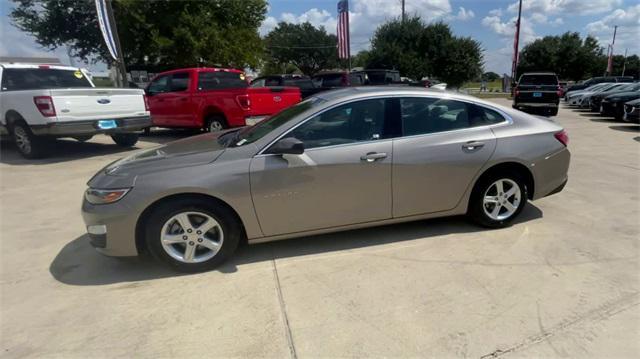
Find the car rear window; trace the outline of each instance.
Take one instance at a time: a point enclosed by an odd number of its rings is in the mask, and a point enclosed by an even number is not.
[[[247,88],[248,84],[244,77],[244,73],[218,71],[220,72],[200,72],[198,78],[198,90],[212,90],[232,88]]]
[[[14,91],[25,90],[48,89],[73,88],[82,88],[93,87],[82,71],[76,70],[49,69],[43,68],[5,68],[2,75],[2,91]]]
[[[558,83],[557,77],[554,75],[545,75],[542,74],[538,75],[523,75],[520,79],[520,85],[557,85]]]
[[[316,85],[320,87],[337,87],[342,86],[343,80],[343,74],[333,74],[329,75],[324,75],[315,77],[313,80]]]
[[[314,88],[313,82],[309,79],[301,79],[295,78],[293,79],[285,79],[284,81],[284,85],[287,86],[291,86],[298,87],[302,89],[310,89]]]

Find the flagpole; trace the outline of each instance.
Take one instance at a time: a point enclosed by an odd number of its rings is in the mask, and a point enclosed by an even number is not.
[[[124,60],[124,55],[121,48],[118,32],[111,2],[113,0],[105,0],[108,19],[111,27],[118,57],[117,64],[118,62],[118,67],[121,77],[121,81],[120,83],[121,87],[126,88],[128,87],[128,82],[126,68]]]
[[[516,25],[516,29],[514,49],[514,54],[512,66],[512,85],[516,80],[519,48],[519,39],[521,22],[522,0],[520,0],[519,3],[518,13],[518,17]]]

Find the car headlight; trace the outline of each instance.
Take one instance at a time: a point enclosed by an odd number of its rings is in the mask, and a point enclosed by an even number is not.
[[[102,189],[88,188],[85,193],[85,198],[89,203],[98,205],[99,204],[108,204],[116,202],[121,199],[129,192],[130,188],[112,189]]]

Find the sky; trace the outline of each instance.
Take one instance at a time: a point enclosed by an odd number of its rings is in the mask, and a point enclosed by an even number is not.
[[[626,48],[629,54],[640,54],[640,3],[636,0],[523,0],[523,17],[521,31],[521,46],[547,35],[558,35],[567,31],[578,32],[583,36],[590,34],[596,37],[604,48],[611,42],[614,24],[619,26],[613,53],[623,54]],[[426,22],[443,21],[449,24],[456,35],[470,37],[479,41],[484,49],[485,71],[493,71],[501,74],[510,72],[518,0],[406,0],[406,13],[420,15]],[[329,33],[336,32],[337,0],[270,0],[267,16],[259,29],[261,36],[267,33],[281,21],[298,23],[307,21],[317,27],[324,26]],[[369,48],[371,36],[380,24],[401,14],[401,0],[350,0],[350,20],[352,53]],[[0,56],[55,56],[65,63],[70,63],[65,49],[49,50],[40,48],[29,35],[21,32],[10,24],[8,16],[13,3],[8,0],[0,0]]]

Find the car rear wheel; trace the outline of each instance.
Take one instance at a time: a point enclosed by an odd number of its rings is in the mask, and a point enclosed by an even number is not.
[[[92,135],[84,135],[82,136],[74,136],[73,138],[78,141],[81,142],[85,142],[89,140],[94,136]]]
[[[34,135],[27,124],[21,121],[12,124],[12,136],[19,152],[24,157],[30,159],[40,158],[43,157],[46,151],[47,140]]]
[[[140,136],[136,133],[117,133],[119,134],[115,134],[111,135],[111,137],[116,144],[123,147],[130,147],[134,146],[137,142]]]
[[[212,205],[210,202],[196,199],[186,199],[173,201],[156,209],[148,219],[146,229],[146,242],[149,250],[154,257],[180,271],[187,272],[199,272],[213,269],[229,258],[236,251],[242,232],[232,213],[227,209],[221,206]]]
[[[216,132],[224,130],[227,126],[226,125],[225,119],[221,116],[217,115],[214,115],[207,117],[206,124],[206,130],[209,132]]]
[[[501,173],[485,177],[480,180],[474,189],[469,206],[468,214],[475,222],[483,226],[493,228],[500,228],[508,226],[513,219],[521,212],[527,201],[527,189],[522,178],[515,173]]]

